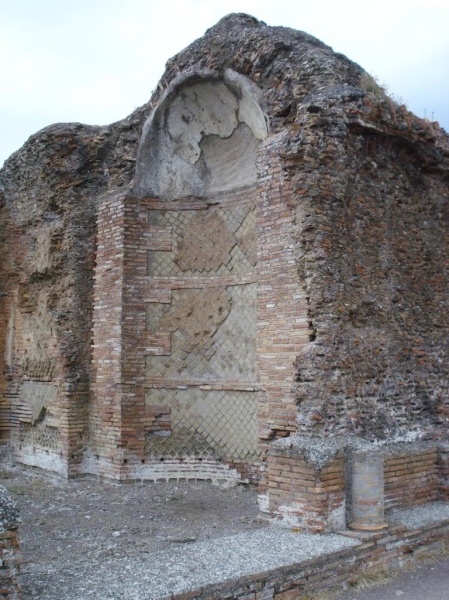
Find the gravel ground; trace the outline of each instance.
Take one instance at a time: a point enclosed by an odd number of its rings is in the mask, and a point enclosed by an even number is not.
[[[418,529],[429,526],[435,523],[449,519],[449,504],[446,502],[432,502],[432,503],[421,505],[404,510],[396,510],[386,519],[393,524],[403,525],[411,529]]]
[[[21,581],[25,599],[54,600],[155,600],[212,583],[216,583],[298,562],[356,545],[358,541],[338,535],[318,536],[282,531],[257,519],[256,489],[252,486],[239,486],[229,489],[221,489],[205,483],[176,484],[166,483],[125,486],[89,479],[70,481],[46,478],[27,471],[12,469],[1,473],[0,483],[7,487],[17,501],[22,517],[20,536],[24,560]]]
[[[24,562],[21,579],[25,599],[62,600],[92,598],[104,599],[109,598],[124,600],[125,595],[104,595],[109,581],[119,573],[126,575],[126,571],[138,564],[143,565],[153,563],[156,553],[184,551],[191,546],[214,539],[258,530],[267,526],[257,520],[256,487],[242,485],[229,489],[221,489],[205,483],[162,483],[139,485],[121,485],[89,479],[65,480],[49,478],[16,468],[0,471],[0,483],[10,491],[18,504],[23,519],[19,531]],[[98,589],[86,589],[87,574],[94,576],[101,571],[102,580],[97,581]]]
[[[314,536],[282,530],[258,520],[255,486],[242,485],[229,489],[218,488],[206,483],[160,483],[127,486],[90,479],[68,481],[50,478],[16,468],[0,470],[0,483],[8,489],[18,504],[22,518],[20,536],[24,562],[21,579],[25,599],[54,600],[157,600],[171,594],[313,558],[357,544],[357,540],[337,535]],[[416,572],[403,574],[401,578],[374,590],[358,591],[348,590],[343,596],[348,600],[385,600],[402,596],[412,599],[449,600],[448,560],[435,566],[417,567]],[[387,520],[415,527],[421,527],[449,517],[449,506],[444,502],[396,512]]]

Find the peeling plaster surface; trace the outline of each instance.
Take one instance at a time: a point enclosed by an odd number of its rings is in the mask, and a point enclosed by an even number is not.
[[[53,473],[63,477],[67,477],[67,465],[60,456],[59,454],[36,446],[27,446],[20,449],[20,462],[25,465],[32,467],[37,467],[51,473]]]
[[[183,159],[193,165],[198,161],[201,153],[199,143],[203,136],[216,135],[222,138],[229,138],[238,125],[237,115],[238,103],[235,96],[224,83],[200,83],[183,90],[174,101],[167,112],[167,132],[176,145],[176,153]]]
[[[139,195],[153,195],[173,198],[191,195],[202,196],[235,188],[253,185],[256,181],[255,155],[259,144],[268,134],[265,116],[259,104],[260,92],[255,84],[239,74],[227,69],[222,81],[211,71],[202,81],[186,81],[172,86],[166,93],[145,125],[137,161],[135,192]]]

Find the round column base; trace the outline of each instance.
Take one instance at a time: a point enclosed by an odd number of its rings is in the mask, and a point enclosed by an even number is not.
[[[351,530],[373,532],[382,530],[388,528],[388,523],[385,523],[377,525],[367,525],[360,523],[352,522],[354,523],[349,523],[348,526]]]

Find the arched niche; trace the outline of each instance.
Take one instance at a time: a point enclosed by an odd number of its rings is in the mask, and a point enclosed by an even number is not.
[[[230,69],[226,69],[222,75],[214,71],[195,72],[181,77],[170,85],[145,124],[137,157],[135,185],[133,191],[138,197],[153,196],[170,199],[188,196],[203,197],[253,185],[257,178],[255,157],[258,146],[268,133],[266,119],[260,105],[261,91],[254,82]]]
[[[259,385],[257,381],[257,227],[256,223],[257,181],[256,155],[259,146],[268,133],[266,120],[261,105],[261,90],[247,78],[229,69],[221,73],[207,71],[184,74],[167,89],[145,125],[138,153],[134,194],[149,209],[146,222],[148,240],[157,235],[147,254],[146,284],[154,299],[146,302],[146,334],[150,340],[165,340],[165,346],[151,349],[144,357],[145,409],[153,420],[145,432],[144,461],[154,473],[184,473],[190,468],[188,476],[198,478],[225,478],[238,473],[229,467],[233,465],[242,472],[257,459]]]

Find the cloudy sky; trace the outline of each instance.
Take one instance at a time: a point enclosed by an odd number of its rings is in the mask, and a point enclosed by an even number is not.
[[[163,71],[166,60],[200,36],[223,16],[231,12],[247,12],[272,25],[283,25],[308,32],[361,65],[387,87],[396,99],[401,98],[411,110],[420,116],[436,120],[449,132],[449,0],[378,0],[371,2],[356,0],[204,0],[81,0],[65,2],[61,0],[0,0],[0,59],[1,69],[0,92],[0,164],[38,130],[51,123],[76,121],[91,124],[107,124],[125,117],[137,107],[147,102]]]

